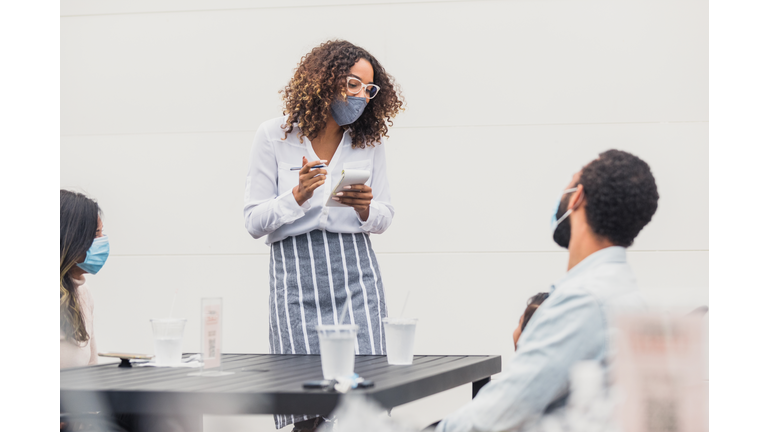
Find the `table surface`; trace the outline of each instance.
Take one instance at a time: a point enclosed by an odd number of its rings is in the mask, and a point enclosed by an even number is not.
[[[322,379],[320,355],[223,354],[223,370],[236,373],[230,375],[214,377],[187,375],[198,370],[194,368],[167,368],[145,367],[119,368],[115,363],[60,370],[60,394],[62,411],[77,412],[110,411],[114,413],[126,413],[160,415],[179,414],[204,414],[225,415],[248,414],[285,414],[298,413],[329,414],[338,402],[340,394],[316,389],[309,390],[302,387],[303,382]],[[355,372],[366,379],[374,381],[374,388],[349,390],[353,394],[364,394],[388,409],[465,384],[482,380],[501,371],[501,356],[426,356],[414,356],[413,365],[401,366],[388,365],[386,356],[356,356]]]

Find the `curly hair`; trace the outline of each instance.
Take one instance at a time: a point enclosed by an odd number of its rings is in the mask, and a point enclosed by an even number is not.
[[[657,209],[659,196],[654,178],[648,164],[639,158],[627,152],[613,149],[601,153],[599,157],[584,167],[577,185],[583,185],[586,201],[585,207],[587,222],[594,233],[607,239],[617,245],[627,247],[631,245],[638,234],[650,221]]]
[[[404,108],[404,102],[399,87],[376,59],[364,49],[344,40],[330,40],[316,47],[302,58],[292,78],[284,89],[280,91],[284,103],[283,114],[288,116],[286,123],[282,126],[285,131],[284,140],[293,130],[293,123],[297,123],[300,129],[299,139],[306,137],[311,140],[318,136],[319,132],[325,127],[331,104],[341,95],[346,98],[346,78],[350,70],[358,60],[365,59],[372,65],[374,73],[374,83],[380,87],[380,92],[368,103],[360,117],[353,123],[343,127],[350,132],[353,147],[363,148],[381,141],[381,136],[387,137],[388,127],[393,125],[392,119]]]

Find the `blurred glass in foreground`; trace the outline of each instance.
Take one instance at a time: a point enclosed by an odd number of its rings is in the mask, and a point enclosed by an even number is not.
[[[576,364],[570,371],[570,395],[567,405],[562,409],[544,415],[532,430],[538,432],[702,432],[708,430],[708,391],[705,379],[704,323],[699,312],[684,317],[658,313],[616,316],[617,333],[613,335],[611,347],[615,356],[607,375],[596,361],[585,361]]]
[[[698,432],[708,430],[708,401],[707,382],[702,379],[705,374],[705,361],[703,321],[699,316],[683,316],[675,317],[662,314],[650,314],[620,317],[617,322],[621,334],[617,342],[616,373],[616,383],[620,398],[619,415],[622,432]]]

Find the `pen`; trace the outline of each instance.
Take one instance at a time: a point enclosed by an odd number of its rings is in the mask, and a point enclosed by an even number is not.
[[[324,168],[327,166],[323,164],[319,164],[321,165],[316,165],[310,169],[322,168]],[[303,168],[300,166],[298,167],[291,167],[290,170],[300,170]]]

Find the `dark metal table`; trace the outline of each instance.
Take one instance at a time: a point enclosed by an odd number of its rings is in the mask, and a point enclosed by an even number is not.
[[[187,376],[198,369],[141,367],[118,368],[116,363],[62,370],[60,374],[60,396],[62,412],[86,412],[103,411],[118,414],[133,414],[163,416],[178,415],[201,418],[201,414],[224,415],[251,414],[289,414],[302,413],[329,414],[339,401],[340,393],[303,389],[302,384],[307,381],[323,379],[319,355],[224,354],[223,369],[236,374],[218,377]],[[356,356],[355,372],[375,384],[373,388],[349,390],[355,394],[364,394],[386,408],[391,408],[468,383],[473,382],[473,397],[492,375],[501,372],[501,356],[414,356],[413,364],[406,366],[389,366],[385,356]]]

